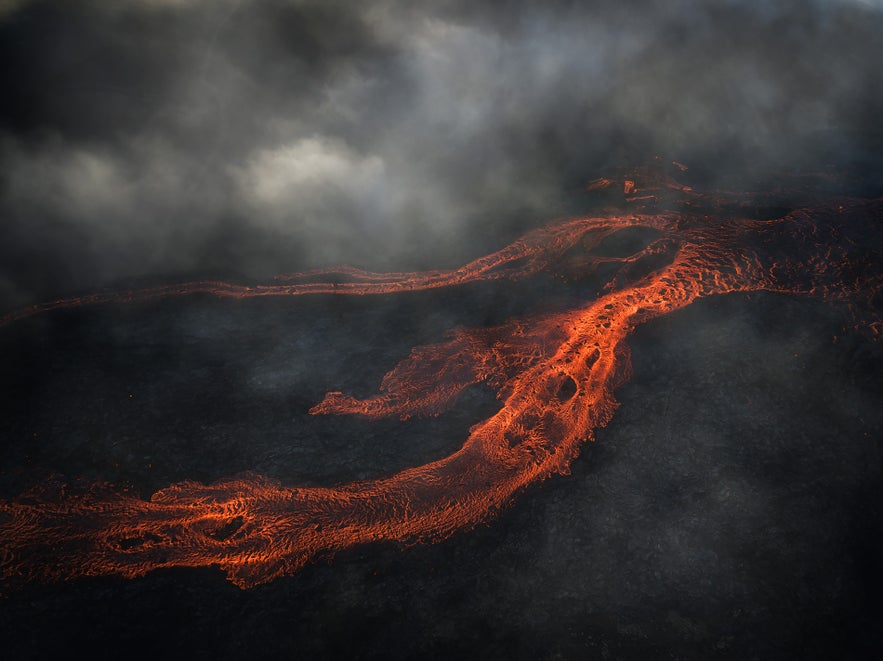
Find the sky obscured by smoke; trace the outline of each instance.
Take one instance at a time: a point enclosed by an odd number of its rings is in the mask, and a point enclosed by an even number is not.
[[[642,163],[657,154],[684,162],[712,164],[723,173],[815,168],[831,162],[852,167],[880,149],[883,108],[883,4],[874,0],[817,0],[813,2],[508,2],[349,2],[281,0],[140,0],[59,2],[8,0],[0,2],[0,67],[5,90],[0,95],[0,302],[4,309],[97,287],[199,276],[263,279],[282,271],[343,263],[387,270],[449,265],[494,247],[494,229],[513,220],[537,224],[574,210],[567,200],[584,182],[615,166]]]

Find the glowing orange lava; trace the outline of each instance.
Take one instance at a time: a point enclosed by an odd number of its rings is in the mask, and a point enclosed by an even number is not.
[[[742,217],[757,199],[733,195],[700,195],[670,179],[645,180],[633,174],[614,186],[608,178],[593,181],[590,190],[621,190],[628,201],[653,199],[661,192],[687,196],[676,210],[604,215],[564,221],[533,231],[501,250],[454,270],[379,274],[348,268],[281,275],[273,285],[249,287],[209,281],[56,301],[9,314],[0,320],[1,325],[41,312],[93,303],[117,303],[203,292],[233,298],[317,294],[389,294],[505,278],[520,279],[542,271],[589,272],[606,263],[612,274],[601,296],[569,311],[514,320],[495,328],[458,330],[444,343],[419,347],[385,376],[378,395],[363,400],[332,391],[310,411],[314,414],[357,414],[369,417],[435,415],[449,408],[466,386],[483,381],[499,391],[500,410],[474,426],[461,448],[449,457],[384,478],[329,488],[287,487],[259,475],[238,476],[209,485],[184,481],[158,491],[148,500],[101,485],[80,493],[34,491],[0,504],[0,573],[7,584],[113,574],[132,578],[161,567],[220,566],[235,585],[247,588],[293,572],[311,560],[359,544],[380,540],[435,541],[487,519],[524,487],[556,473],[566,473],[582,444],[611,419],[616,407],[613,390],[629,376],[630,364],[626,338],[643,322],[680,309],[700,298],[734,292],[766,291],[811,295],[855,305],[870,301],[883,287],[880,262],[867,252],[883,238],[883,200],[840,199],[803,206],[771,221]],[[651,228],[659,237],[629,257],[594,257],[590,251],[615,232],[632,227]],[[711,214],[682,211],[697,204],[720,211]],[[569,249],[579,243],[584,249],[575,258]],[[865,326],[878,335],[879,320]],[[336,283],[320,280],[332,276],[348,280]]]

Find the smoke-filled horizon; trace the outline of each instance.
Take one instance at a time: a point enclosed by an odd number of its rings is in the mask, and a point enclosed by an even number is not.
[[[159,281],[198,274],[262,280],[278,272],[348,263],[371,269],[446,267],[505,244],[499,228],[531,226],[578,211],[571,198],[585,183],[615,167],[639,164],[657,155],[682,162],[715,164],[714,176],[792,172],[828,166],[858,169],[882,142],[877,120],[883,113],[883,7],[879,2],[838,0],[807,2],[528,3],[139,0],[71,3],[19,0],[0,3],[0,59],[5,89],[0,102],[0,213],[4,228],[0,259],[0,302],[4,310],[58,296],[133,280]]]

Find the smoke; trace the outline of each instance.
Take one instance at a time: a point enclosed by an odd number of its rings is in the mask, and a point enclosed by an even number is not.
[[[4,308],[133,279],[168,280],[195,274],[262,280],[277,272],[347,262],[370,268],[410,268],[451,265],[502,243],[499,234],[579,210],[573,192],[613,166],[638,163],[658,155],[689,163],[712,163],[719,175],[859,163],[881,143],[876,120],[883,112],[881,5],[876,1],[597,3],[378,2],[150,0],[62,3],[36,0],[0,4],[0,59],[5,89],[0,102],[0,207],[4,225],[0,294]]]
[[[706,173],[704,184],[834,167],[874,179],[883,147],[883,3],[879,0],[727,0],[484,2],[477,0],[0,0],[0,312],[80,292],[215,277],[246,283],[301,269],[347,263],[375,271],[454,267],[501,247],[532,226],[586,209],[585,182],[660,155]],[[28,594],[9,608],[9,639],[53,646],[84,636],[154,645],[187,629],[200,653],[296,644],[303,651],[341,644],[393,656],[421,632],[490,649],[505,635],[516,656],[552,654],[530,645],[561,640],[562,657],[646,655],[708,631],[700,650],[784,649],[792,638],[808,647],[825,634],[868,641],[878,629],[880,460],[879,359],[842,335],[842,320],[781,296],[716,299],[641,328],[630,340],[635,377],[615,394],[623,407],[572,467],[573,475],[528,490],[491,525],[445,543],[346,560],[240,598],[214,591],[211,577],[159,573],[124,590],[86,582]],[[496,325],[557,292],[532,282],[508,289],[324,302],[260,308],[205,300],[83,320],[68,342],[63,325],[14,339],[6,353],[4,494],[17,495],[52,473],[140,485],[144,496],[181,479],[211,481],[247,468],[298,485],[374,478],[442,457],[460,447],[471,425],[500,406],[491,393],[476,388],[447,416],[405,423],[307,415],[328,389],[367,396],[412,347],[435,342],[453,325]]]

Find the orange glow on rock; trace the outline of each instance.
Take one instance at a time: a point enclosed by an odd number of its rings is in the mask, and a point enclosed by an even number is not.
[[[862,258],[866,242],[855,239],[856,227],[869,228],[880,245],[883,200],[839,199],[805,206],[773,220],[667,211],[578,218],[555,223],[529,233],[503,249],[453,270],[378,274],[347,266],[278,276],[276,284],[252,287],[208,281],[59,300],[5,315],[2,325],[42,312],[88,304],[138,301],[203,292],[225,297],[391,294],[507,278],[517,280],[542,271],[589,273],[605,263],[613,273],[599,297],[564,312],[511,320],[495,328],[458,329],[443,343],[418,347],[386,375],[377,394],[365,399],[331,391],[310,410],[315,415],[355,414],[370,418],[436,415],[454,406],[458,395],[471,384],[484,382],[498,391],[500,410],[474,426],[460,449],[446,458],[383,478],[328,488],[289,487],[252,473],[206,485],[186,480],[162,489],[146,500],[102,484],[78,493],[40,488],[0,504],[0,573],[7,585],[102,575],[139,576],[157,568],[219,566],[235,584],[245,589],[296,571],[310,560],[373,541],[432,542],[486,520],[528,485],[568,470],[583,443],[610,420],[617,406],[613,391],[631,374],[627,338],[643,322],[680,310],[699,298],[737,292],[767,291],[814,296],[859,306],[880,292],[883,279],[879,264]],[[590,252],[606,238],[625,228],[650,228],[660,237],[628,257],[599,257]],[[703,196],[663,179],[658,185],[702,201],[735,202],[749,198],[732,194]],[[876,318],[865,325],[877,337],[882,325]],[[577,258],[567,254],[577,243],[586,248]],[[609,186],[605,178],[589,185],[597,190]],[[627,179],[624,193],[633,192],[636,183]],[[639,268],[652,258],[652,270]],[[346,282],[329,282],[344,275]]]

